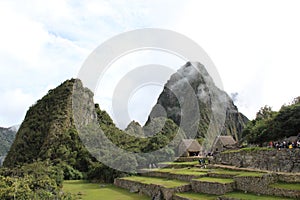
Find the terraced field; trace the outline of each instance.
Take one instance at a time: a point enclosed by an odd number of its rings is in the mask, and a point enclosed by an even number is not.
[[[200,168],[197,162],[177,163],[175,164],[169,163],[169,167],[160,169],[145,169],[143,174],[115,179],[115,185],[102,185],[89,183],[82,181],[65,181],[63,191],[70,192],[75,195],[78,199],[89,200],[99,199],[112,200],[138,200],[155,199],[178,200],[211,200],[215,199],[226,200],[287,200],[293,200],[300,199],[300,183],[283,182],[276,178],[276,174],[258,171],[250,171],[234,170],[225,168]],[[287,174],[287,176],[300,176],[299,174]],[[257,191],[251,191],[252,187],[256,187]]]
[[[168,188],[178,187],[181,184],[174,184],[179,180],[188,180],[180,183],[190,184],[190,190],[186,191],[176,192],[175,190],[166,192],[162,190],[162,193],[158,192],[158,196],[168,200],[193,200],[204,199],[239,200],[237,199],[246,200],[264,200],[281,199],[285,200],[292,199],[300,199],[300,183],[283,183],[278,181],[276,174],[248,169],[239,170],[228,169],[228,167],[221,168],[207,167],[199,166],[197,162],[176,163],[163,163],[168,165],[168,167],[160,169],[144,169],[143,173],[138,176],[131,177],[126,179],[132,182],[124,185],[129,189],[131,183],[133,188],[135,188],[140,184],[156,184]],[[155,192],[147,194],[152,198],[156,198]],[[164,193],[168,194],[168,197],[164,196]],[[138,188],[135,192],[140,192]],[[170,192],[173,193],[170,198]],[[168,183],[169,181],[170,185],[163,183]]]

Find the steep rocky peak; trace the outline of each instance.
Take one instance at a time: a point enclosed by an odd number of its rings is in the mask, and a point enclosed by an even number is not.
[[[187,124],[183,128],[187,136],[192,135],[188,132],[196,130],[189,128],[197,126],[197,132],[196,137],[201,138],[205,138],[209,140],[209,146],[217,135],[232,135],[237,140],[241,137],[241,133],[244,126],[248,119],[240,113],[227,93],[217,87],[212,78],[202,64],[198,62],[187,62],[174,74],[170,78],[165,85],[164,88],[150,114],[147,123],[149,123],[153,118],[160,117],[166,117],[172,119],[179,127],[184,117],[189,116],[183,124]],[[196,104],[190,99],[196,98]],[[196,116],[200,116],[197,120]]]

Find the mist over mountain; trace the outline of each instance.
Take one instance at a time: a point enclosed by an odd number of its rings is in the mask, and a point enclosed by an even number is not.
[[[14,126],[7,128],[0,127],[0,156],[5,156],[8,151],[15,138],[16,133],[19,127],[17,124],[16,126]]]
[[[182,128],[188,137],[206,138],[207,142],[207,145],[211,145],[212,141],[218,135],[232,135],[237,140],[241,139],[243,129],[248,121],[247,117],[240,113],[227,93],[219,89],[215,84],[203,65],[197,62],[188,62],[183,66],[174,74],[170,77],[151,112],[146,124],[151,123],[152,118],[162,117],[166,117],[173,120],[176,124]]]

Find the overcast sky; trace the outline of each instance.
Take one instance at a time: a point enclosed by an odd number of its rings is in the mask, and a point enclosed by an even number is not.
[[[33,0],[24,1],[10,0],[0,0],[0,74],[1,78],[0,91],[0,127],[7,127],[21,123],[29,106],[33,104],[49,90],[69,78],[76,77],[81,66],[89,54],[100,44],[110,38],[125,31],[148,27],[169,29],[185,35],[199,44],[208,54],[214,63],[221,77],[224,89],[228,94],[237,93],[236,104],[241,112],[252,120],[259,108],[267,104],[271,106],[274,110],[278,110],[282,104],[291,102],[293,98],[300,95],[299,89],[300,55],[300,2],[296,0],[252,0],[246,1],[238,0],[182,1],[168,0],[146,1],[138,0],[134,1],[68,0],[53,0],[49,1]],[[129,115],[143,124],[162,87],[155,86],[143,92],[148,94],[146,102],[137,101],[143,99],[138,91],[129,105]],[[183,62],[163,54],[157,55],[150,56],[141,54],[134,57],[124,58],[121,63],[123,67],[137,65],[142,60],[146,60],[155,56],[166,59],[165,64],[173,65],[174,69],[180,67]],[[95,101],[99,103],[102,108],[111,112],[110,104],[111,98],[110,94],[104,92],[95,96]],[[119,76],[119,70],[112,70],[110,80]],[[113,89],[107,86],[105,91],[113,91]]]

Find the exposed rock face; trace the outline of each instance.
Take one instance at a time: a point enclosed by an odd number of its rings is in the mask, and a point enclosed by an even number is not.
[[[0,145],[1,143],[0,150],[0,156],[5,156],[7,153],[9,149],[12,144],[16,134],[18,127],[19,126],[14,126],[16,127],[4,128],[0,127]],[[1,160],[0,163],[1,165]]]
[[[141,126],[138,122],[134,121],[130,122],[130,123],[125,130],[126,133],[133,136],[138,137],[145,137],[144,132]]]
[[[42,99],[38,100],[36,104],[30,107],[26,114],[25,118],[18,131],[16,137],[4,162],[4,166],[11,167],[24,164],[25,163],[31,163],[37,160],[50,160],[55,163],[61,161],[65,162],[77,169],[81,171],[86,171],[91,158],[91,157],[81,142],[74,123],[72,104],[72,95],[74,92],[74,87],[78,89],[77,92],[82,99],[83,104],[89,105],[94,107],[93,98],[93,93],[83,87],[79,80],[72,79],[66,81],[56,88],[48,92]],[[92,118],[96,118],[96,115],[90,115],[91,112],[82,109],[81,115],[86,117],[86,124]]]
[[[219,164],[223,164],[230,165],[238,167],[250,168],[280,172],[300,172],[300,149],[295,149],[291,150],[287,149],[278,150],[274,149],[275,150],[255,151],[250,151],[226,152],[215,155],[213,162]]]
[[[157,103],[151,111],[147,124],[154,118],[163,116],[171,119],[179,126],[183,129],[188,137],[194,134],[189,132],[196,130],[196,138],[205,137],[207,141],[207,147],[211,146],[214,139],[217,135],[232,135],[237,140],[241,139],[241,134],[244,127],[248,120],[243,114],[239,113],[237,108],[229,96],[223,91],[218,88],[202,64],[188,62],[175,73],[171,77],[169,81],[165,84],[163,92],[159,96]],[[196,96],[196,104],[191,100]],[[189,88],[191,88],[194,94],[192,94]],[[183,121],[184,118],[189,117]],[[198,120],[196,116],[199,116]]]

